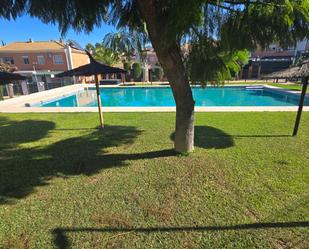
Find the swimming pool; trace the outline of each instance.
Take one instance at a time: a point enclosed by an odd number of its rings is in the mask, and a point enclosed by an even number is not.
[[[278,90],[261,86],[252,87],[240,86],[227,86],[223,87],[208,87],[204,88],[200,87],[193,87],[192,89],[194,98],[197,106],[269,106],[297,106],[299,101],[299,95],[293,94],[286,91],[278,91]],[[170,87],[105,87],[100,89],[100,96],[102,101],[102,105],[108,107],[164,107],[175,106],[175,104]],[[84,88],[84,89],[69,95],[31,105],[31,106],[48,107],[93,107],[97,105],[95,88]],[[309,105],[309,100],[307,97],[304,105]]]

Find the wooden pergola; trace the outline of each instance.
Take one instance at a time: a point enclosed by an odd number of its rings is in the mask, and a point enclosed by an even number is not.
[[[290,68],[276,72],[269,74],[264,76],[264,78],[275,78],[279,79],[297,78],[301,78],[302,85],[302,89],[300,97],[298,110],[294,126],[293,135],[293,137],[297,135],[300,122],[303,108],[306,95],[307,87],[308,87],[309,71],[309,59],[306,59],[301,62],[298,66],[294,66]]]

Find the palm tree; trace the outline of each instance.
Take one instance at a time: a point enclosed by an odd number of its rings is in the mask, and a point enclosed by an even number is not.
[[[103,63],[108,65],[112,65],[116,63],[120,60],[120,55],[116,52],[109,48],[107,48],[101,43],[97,43],[94,45],[90,43],[88,43],[85,47],[86,50],[93,54],[93,57],[97,60],[103,62]]]
[[[93,44],[89,43],[85,46],[85,49],[90,52],[93,52],[95,48]]]
[[[135,53],[138,57],[137,61],[138,60],[143,60],[143,50],[145,49],[146,45],[148,42],[148,36],[146,32],[142,31],[141,32],[131,31],[127,29],[121,29],[120,31],[106,34],[104,38],[103,39],[103,43],[105,47],[109,48],[117,53],[124,55],[127,61],[131,61],[132,57]]]
[[[95,47],[94,46],[93,56],[96,60],[100,61],[108,65],[112,65],[118,62],[120,58],[119,54],[110,49],[105,47],[101,44],[97,43]]]

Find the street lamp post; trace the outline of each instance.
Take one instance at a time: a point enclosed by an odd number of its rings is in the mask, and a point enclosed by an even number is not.
[[[33,62],[33,67],[35,79],[35,80],[38,85],[38,78],[37,77],[35,65],[37,65],[37,62]]]
[[[35,77],[36,85],[37,83],[38,92],[45,91],[45,89],[44,82],[39,82],[37,76],[37,74],[35,66],[35,65],[39,64],[37,62],[33,62],[33,68]]]

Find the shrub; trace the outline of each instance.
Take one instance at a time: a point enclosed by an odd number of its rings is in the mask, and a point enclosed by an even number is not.
[[[126,61],[123,63],[123,67],[125,71],[126,70],[127,72],[125,76],[126,80],[126,81],[130,81],[131,79],[131,63]]]
[[[3,97],[4,88],[3,90],[4,86],[0,85],[0,100],[1,100],[5,99]]]
[[[134,63],[132,67],[133,71],[133,75],[134,81],[139,81],[141,80],[142,72],[142,67],[140,63],[136,62],[137,63]]]
[[[157,77],[154,71],[154,69],[152,69],[151,72],[151,81],[158,81]]]
[[[162,81],[163,75],[163,69],[160,67],[156,67],[154,70],[154,76],[155,80]]]

